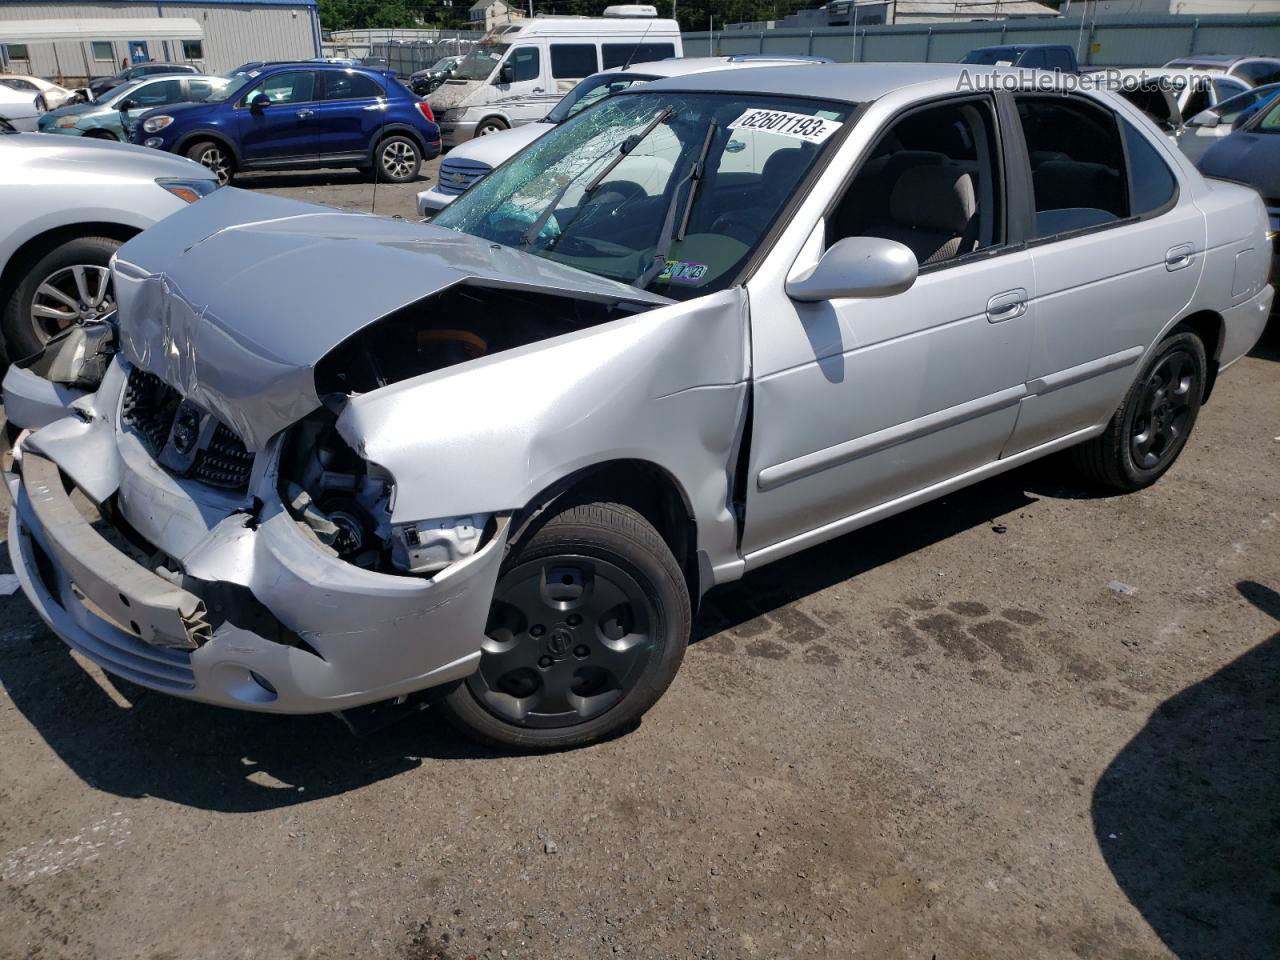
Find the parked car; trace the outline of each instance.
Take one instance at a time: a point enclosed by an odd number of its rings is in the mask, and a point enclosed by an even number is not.
[[[1079,67],[1074,48],[1064,44],[1010,44],[978,48],[970,51],[962,60],[963,64],[1022,68],[1027,69],[1057,70],[1063,73],[1079,73]]]
[[[1194,161],[1198,161],[1208,149],[1274,100],[1280,93],[1280,82],[1254,88],[1220,103],[1195,115],[1188,120],[1178,142],[1181,149]]]
[[[122,69],[112,76],[95,78],[90,81],[88,89],[92,98],[96,99],[106,92],[126,83],[152,76],[164,74],[197,74],[201,72],[193,65],[182,63],[146,62]]]
[[[1109,68],[1106,72],[1108,80],[1113,83],[1130,83],[1160,81],[1171,87],[1178,105],[1183,121],[1205,110],[1247,91],[1249,87],[1247,83],[1224,73],[1210,70],[1130,68],[1122,69]]]
[[[1108,92],[974,93],[960,89],[958,65],[860,64],[711,72],[656,81],[621,92],[557,127],[424,225],[226,189],[133,239],[116,257],[119,347],[96,392],[49,398],[43,382],[19,366],[3,382],[11,433],[22,427],[8,541],[14,570],[40,617],[86,658],[145,687],[224,706],[289,713],[326,712],[431,688],[457,726],[489,741],[530,749],[575,746],[627,727],[657,701],[681,665],[696,600],[715,584],[1047,454],[1070,448],[1086,478],[1117,491],[1141,490],[1165,474],[1185,446],[1216,378],[1256,342],[1270,306],[1265,209],[1252,189],[1206,181],[1136,108]],[[74,509],[68,489],[79,489],[152,558],[145,566],[110,543]],[[725,172],[724,160],[745,154],[752,167]]]
[[[228,78],[234,78],[246,74],[255,74],[268,67],[291,63],[305,62],[303,61],[273,60],[259,60],[257,61],[251,61],[241,65],[224,75]]]
[[[256,169],[299,169],[333,167],[357,167],[371,170],[383,181],[399,183],[414,180],[424,159],[432,159],[440,152],[440,132],[428,105],[383,71],[315,63],[282,65],[240,75],[202,103],[154,110],[140,117],[130,130],[131,142],[188,156],[214,171],[225,184],[238,172]]]
[[[1257,112],[1230,135],[1218,140],[1203,154],[1198,163],[1200,171],[1206,176],[1248,185],[1255,189],[1265,203],[1270,225],[1271,279],[1280,283],[1280,99],[1273,98],[1268,107]]]
[[[715,70],[824,63],[831,62],[826,57],[733,55],[716,57],[670,59],[626,66],[598,73],[583,80],[561,99],[543,120],[474,139],[452,149],[442,162],[435,185],[417,195],[419,216],[427,217],[444,208],[476,182],[554,127],[608,96],[635,85],[666,77],[681,76]]]
[[[150,76],[126,83],[105,93],[93,102],[64,107],[46,114],[40,119],[39,130],[43,133],[93,137],[124,142],[129,141],[129,127],[144,114],[153,109],[187,103],[205,101],[228,84],[226,78],[193,74]]]
[[[27,91],[16,90],[8,86],[0,85],[0,130],[34,132],[37,128],[38,122],[43,112],[39,97]]]
[[[625,5],[607,8],[603,17],[538,17],[514,22],[487,35],[485,41],[473,47],[446,81],[427,98],[441,125],[443,144],[447,147],[542,119],[554,105],[581,80],[601,71],[683,55],[682,39],[676,20],[628,15]]]
[[[52,138],[29,133],[0,136],[0,210],[5,211],[0,227],[0,324],[6,357],[16,359],[38,352],[47,340],[68,327],[105,316],[114,309],[113,288],[106,265],[120,244],[169,214],[213,191],[217,182],[208,171],[191,162],[132,147],[88,139]]]
[[[9,88],[34,95],[41,109],[46,110],[55,109],[66,104],[74,95],[72,91],[41,78],[27,75],[0,74],[0,84]]]
[[[420,96],[426,96],[440,86],[453,73],[464,58],[460,56],[449,56],[439,59],[429,67],[415,72],[410,75],[410,87],[414,93]]]
[[[1280,58],[1248,55],[1200,55],[1176,59],[1165,64],[1167,68],[1215,71],[1219,71],[1242,81],[1249,86],[1256,86],[1280,82]]]

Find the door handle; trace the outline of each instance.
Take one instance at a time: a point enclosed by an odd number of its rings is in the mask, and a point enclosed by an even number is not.
[[[533,88],[532,92],[537,93],[543,93],[545,88],[541,87],[536,87],[534,88]]]
[[[1170,248],[1165,254],[1165,263],[1167,270],[1174,271],[1188,266],[1192,261],[1195,250],[1192,243],[1183,243]]]
[[[992,296],[988,301],[986,312],[989,322],[994,323],[1002,322],[1019,317],[1026,313],[1028,305],[1028,294],[1025,288],[1016,288]]]
[[[310,117],[314,115],[314,111],[310,109],[301,109],[296,112],[296,116],[299,118],[306,118]]]

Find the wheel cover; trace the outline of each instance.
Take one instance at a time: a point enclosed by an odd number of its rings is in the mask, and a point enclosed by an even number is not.
[[[228,182],[230,170],[226,156],[222,150],[216,147],[210,147],[200,153],[199,160],[201,164],[215,173],[220,184],[224,185]]]
[[[1198,371],[1190,353],[1177,349],[1164,357],[1149,374],[1138,401],[1130,435],[1130,448],[1133,461],[1140,469],[1149,470],[1162,466],[1174,456],[1187,435],[1191,415],[1192,399],[1200,388]]]
[[[499,124],[490,122],[481,125],[477,132],[477,136],[484,136],[502,132],[505,128]]]
[[[45,278],[37,287],[30,309],[30,320],[33,331],[42,343],[74,324],[94,321],[115,309],[110,273],[107,267],[96,265],[73,265],[59,270]]]
[[[478,670],[466,683],[483,708],[503,721],[520,727],[551,728],[578,725],[600,716],[621,701],[644,674],[654,655],[655,608],[635,578],[613,563],[592,557],[565,555],[529,561],[516,566],[501,577],[496,590]]]
[[[389,176],[399,179],[408,177],[412,173],[415,157],[414,151],[408,144],[402,141],[394,141],[386,146],[382,151],[381,160],[383,168]]]

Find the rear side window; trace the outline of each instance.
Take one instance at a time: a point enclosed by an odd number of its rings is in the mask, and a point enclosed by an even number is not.
[[[518,47],[511,53],[509,62],[513,70],[513,82],[529,81],[538,79],[541,71],[540,64],[540,49],[532,45],[524,47]]]
[[[1172,202],[1176,196],[1177,184],[1174,175],[1163,158],[1138,129],[1120,117],[1128,158],[1130,204],[1130,216],[1140,216],[1159,210]]]
[[[1072,58],[1067,51],[1059,49],[1051,49],[1046,51],[1047,67],[1052,70],[1060,70],[1064,72],[1070,72],[1073,68],[1073,63]]]
[[[1087,228],[1126,218],[1129,214],[1124,154],[1116,117],[1108,111],[1078,99],[1058,96],[1017,97],[1017,108],[1031,162],[1035,209],[1035,237],[1045,237]]]
[[[552,75],[554,79],[581,79],[599,71],[596,44],[552,44],[550,48]]]
[[[650,62],[675,57],[674,43],[606,43],[602,45],[602,69],[606,70],[630,64]]]
[[[1239,76],[1255,86],[1273,83],[1280,80],[1280,61],[1272,60],[1261,60],[1240,64],[1235,71],[1235,75]]]
[[[331,71],[323,74],[324,100],[369,99],[383,96],[384,91],[374,80],[365,74],[340,71]]]
[[[189,83],[189,97],[191,102],[202,102],[208,99],[213,91],[213,86],[211,82],[207,80],[191,80]]]
[[[184,98],[182,87],[182,81],[174,79],[144,84],[128,98],[134,100],[140,107],[159,106],[183,102]]]

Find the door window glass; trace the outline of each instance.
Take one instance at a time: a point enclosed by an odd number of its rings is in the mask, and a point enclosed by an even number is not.
[[[882,237],[902,242],[913,250],[921,266],[945,262],[1004,242],[1003,186],[1001,182],[996,124],[990,101],[970,99],[913,112],[894,123],[878,142],[829,219],[827,245],[849,236]]]
[[[129,97],[137,103],[139,108],[146,108],[183,102],[185,98],[182,89],[182,81],[177,79],[172,79],[143,84]]]
[[[538,47],[534,46],[515,47],[508,60],[513,69],[513,82],[533,81],[538,79],[540,75],[540,52]]]
[[[550,48],[552,76],[557,79],[581,79],[599,71],[596,44],[552,44]]]
[[[1019,67],[1030,69],[1043,69],[1047,67],[1047,62],[1044,50],[1030,50],[1025,52],[1018,64]]]
[[[602,68],[607,70],[624,65],[657,61],[675,57],[674,43],[606,43],[602,45]]]
[[[191,102],[204,102],[209,98],[213,91],[213,84],[207,80],[191,80],[189,83],[189,98]]]
[[[1129,213],[1123,150],[1114,114],[1078,99],[1058,96],[1017,97],[1017,108],[1032,167],[1035,213],[1035,236],[1044,237],[1086,228],[1128,217]]]
[[[369,99],[381,97],[384,92],[372,78],[361,73],[342,71],[332,71],[323,73],[324,100]]]
[[[1067,51],[1054,48],[1046,51],[1046,59],[1048,68],[1065,72],[1071,72],[1074,68],[1073,62],[1071,57]]]
[[[1240,65],[1235,69],[1234,73],[1255,86],[1272,83],[1280,81],[1280,61],[1272,60],[1259,60],[1245,63]]]
[[[1139,216],[1163,207],[1174,199],[1177,186],[1175,177],[1164,160],[1140,131],[1127,121],[1120,118],[1128,156],[1130,193],[1130,214]]]
[[[315,74],[309,71],[301,71],[278,74],[265,80],[255,93],[265,93],[272,103],[290,104],[314,100]]]

